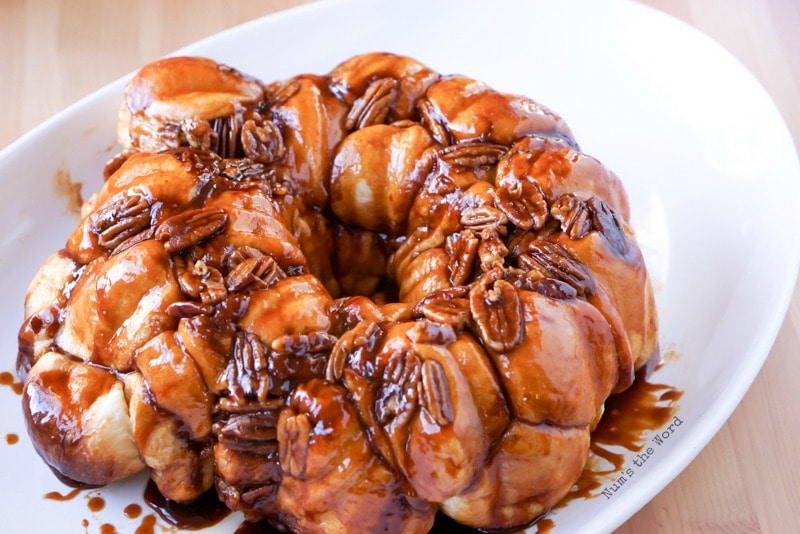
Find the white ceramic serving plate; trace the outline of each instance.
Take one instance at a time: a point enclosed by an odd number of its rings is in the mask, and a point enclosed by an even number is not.
[[[414,56],[442,73],[464,73],[501,90],[531,96],[564,116],[585,151],[597,157],[622,177],[631,198],[634,225],[652,273],[661,314],[661,346],[679,356],[657,371],[654,380],[685,391],[679,405],[680,426],[614,496],[572,502],[552,515],[556,532],[610,531],[626,520],[666,485],[699,453],[733,411],[764,362],[783,319],[797,274],[800,251],[800,227],[793,218],[800,193],[800,169],[790,135],[773,103],[754,78],[721,47],[682,23],[640,5],[625,1],[411,1],[337,0],[302,7],[249,23],[185,48],[181,53],[210,56],[269,82],[303,72],[325,73],[349,55],[381,49]],[[61,169],[83,185],[84,198],[99,188],[102,165],[113,155],[116,112],[125,81],[121,79],[62,112],[0,154],[0,268],[2,370],[13,370],[22,305],[27,284],[44,258],[63,245],[77,218],[67,212],[65,196],[53,192],[53,176]],[[19,445],[0,445],[3,532],[97,532],[102,523],[111,523],[121,532],[133,532],[142,521],[125,518],[123,506],[142,501],[143,478],[82,494],[68,503],[42,499],[47,491],[66,491],[34,453],[26,437],[17,394],[0,387],[1,432],[21,435]],[[99,493],[107,501],[104,511],[89,512],[86,498]],[[234,532],[240,518],[231,517],[208,532]]]

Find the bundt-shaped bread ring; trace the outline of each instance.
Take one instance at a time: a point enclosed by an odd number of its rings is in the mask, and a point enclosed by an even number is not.
[[[55,471],[82,484],[103,485],[145,468],[165,498],[189,502],[213,487],[228,508],[297,532],[427,531],[440,511],[466,526],[501,530],[529,524],[564,497],[585,466],[591,436],[610,394],[630,386],[635,371],[657,353],[657,318],[649,276],[629,223],[630,206],[619,178],[581,150],[562,118],[527,97],[505,94],[464,76],[442,76],[411,58],[374,52],[349,59],[324,76],[306,74],[268,85],[208,59],[179,57],[148,64],[129,83],[119,116],[118,137],[124,151],[106,168],[103,188],[84,204],[81,219],[64,247],[47,260],[30,284],[19,341],[18,372],[25,381],[23,401],[29,433],[38,452]]]

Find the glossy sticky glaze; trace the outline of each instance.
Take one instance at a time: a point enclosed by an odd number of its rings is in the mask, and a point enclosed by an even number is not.
[[[375,53],[351,58],[324,75],[306,74],[267,85],[207,60],[184,58],[147,65],[127,88],[119,134],[125,151],[107,167],[103,187],[83,205],[82,218],[63,249],[50,257],[30,285],[20,337],[18,370],[25,383],[26,418],[35,447],[50,465],[78,482],[102,484],[146,467],[159,493],[171,501],[192,503],[213,488],[222,504],[251,520],[297,531],[423,531],[431,528],[437,510],[472,528],[493,529],[525,526],[555,505],[571,488],[586,463],[590,438],[610,393],[628,388],[636,369],[656,352],[656,316],[647,272],[628,223],[628,202],[619,180],[597,160],[581,153],[563,119],[529,98],[502,93],[470,78],[439,75],[411,58]],[[88,415],[102,408],[111,412],[119,431],[112,437],[96,429]],[[75,447],[58,448],[65,434],[74,438]]]

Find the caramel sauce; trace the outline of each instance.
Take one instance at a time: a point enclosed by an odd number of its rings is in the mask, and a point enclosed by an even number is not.
[[[535,525],[537,529],[536,532],[538,534],[546,534],[552,531],[555,526],[555,522],[550,518],[543,518],[538,521]]]
[[[105,523],[100,526],[99,530],[99,534],[117,534],[117,529],[111,524]]]
[[[231,512],[218,498],[215,490],[211,489],[196,500],[190,503],[181,503],[167,499],[160,493],[152,480],[148,480],[144,493],[144,499],[148,506],[154,510],[165,522],[180,529],[189,530],[197,530],[213,526],[228,516]]]
[[[67,202],[66,211],[70,214],[79,215],[83,204],[82,191],[82,182],[73,182],[69,170],[62,165],[56,171],[53,177],[53,189],[56,194],[65,198]]]
[[[132,519],[136,519],[141,515],[142,511],[142,507],[135,503],[127,505],[124,509],[124,513],[127,518]]]
[[[625,451],[640,452],[647,442],[648,432],[661,428],[674,419],[677,408],[677,402],[684,393],[671,386],[649,381],[649,375],[661,363],[657,361],[640,370],[632,386],[622,393],[609,397],[605,404],[605,412],[598,426],[592,434],[589,459],[582,474],[571,491],[555,508],[562,508],[575,499],[588,499],[598,495],[594,492],[608,482],[610,476],[622,470],[626,460]]]
[[[154,534],[155,530],[156,520],[156,516],[153,514],[149,514],[143,518],[141,524],[135,529],[135,534]]]
[[[4,386],[8,386],[18,395],[22,395],[23,389],[23,385],[21,382],[17,381],[15,376],[10,372],[0,372],[0,385]]]
[[[43,496],[46,499],[62,502],[69,501],[73,499],[78,495],[82,488],[75,488],[66,494],[62,494],[56,491],[49,492]]]
[[[5,437],[6,442],[8,445],[12,445],[17,444],[19,440],[19,436],[17,434],[13,433],[7,433]]]
[[[276,534],[282,532],[273,525],[266,521],[254,522],[256,523],[244,521],[237,528],[234,532],[234,534]]]
[[[105,506],[105,500],[99,496],[95,496],[88,499],[87,505],[89,509],[93,512],[98,512],[102,510]]]

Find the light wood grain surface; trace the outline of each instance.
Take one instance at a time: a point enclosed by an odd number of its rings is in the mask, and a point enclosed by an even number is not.
[[[304,3],[309,0],[201,0],[193,1],[157,0],[128,0],[121,2],[86,0],[0,0],[0,97],[4,110],[0,126],[0,149],[73,102],[151,60],[194,41],[247,20]],[[618,530],[622,533],[659,532],[797,532],[800,527],[800,424],[799,391],[800,363],[800,292],[795,292],[788,315],[764,368],[735,413],[693,463],[652,501]],[[641,0],[646,4],[678,17],[711,36],[731,52],[760,80],[780,109],[796,142],[800,146],[800,3],[796,0]]]

